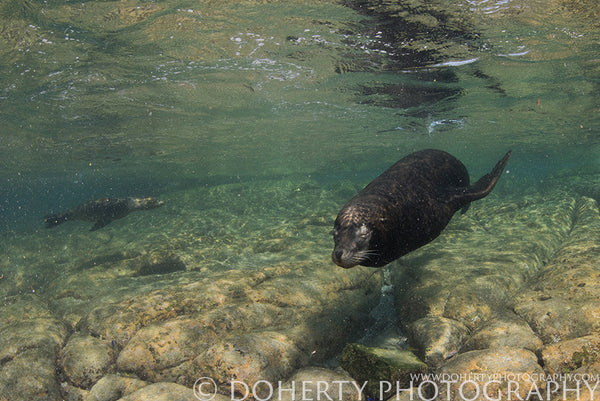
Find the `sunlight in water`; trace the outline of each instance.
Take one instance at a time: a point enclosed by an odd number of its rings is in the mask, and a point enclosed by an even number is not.
[[[211,378],[222,396],[241,396],[245,386],[268,382],[289,390],[289,381],[375,382],[398,370],[399,360],[413,374],[463,374],[516,375],[514,384],[494,383],[493,395],[510,387],[519,399],[529,399],[525,389],[545,384],[536,375],[560,372],[594,373],[597,369],[600,253],[599,62],[599,2],[591,0],[467,0],[236,1],[190,0],[51,1],[7,0],[0,4],[0,275],[0,401],[156,399],[197,399],[199,378]],[[437,238],[380,269],[334,266],[334,221],[342,206],[397,160],[423,148],[445,150],[464,163],[471,183],[489,183],[492,166],[510,149],[513,153],[491,193],[458,212]],[[390,211],[349,231],[349,245],[376,244],[346,253],[363,262],[386,247],[371,226],[414,245],[436,222],[451,216],[452,202],[481,187],[456,186],[452,178],[458,169],[461,183],[468,181],[463,169],[434,164],[442,182],[423,180],[431,170],[419,165],[398,186],[382,185],[378,196],[390,198]],[[343,400],[385,398],[367,385],[363,397],[349,389]],[[438,397],[459,401],[460,384],[453,382]],[[405,230],[407,222],[422,225]]]

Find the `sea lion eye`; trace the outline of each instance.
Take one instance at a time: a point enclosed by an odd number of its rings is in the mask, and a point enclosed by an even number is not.
[[[366,225],[362,225],[356,230],[356,234],[355,234],[357,239],[359,238],[362,240],[366,240],[368,241],[371,235],[371,231]]]

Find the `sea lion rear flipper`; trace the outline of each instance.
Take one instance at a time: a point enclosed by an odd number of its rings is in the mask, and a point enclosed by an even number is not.
[[[493,189],[504,170],[511,154],[509,150],[500,161],[495,166],[490,173],[485,175],[472,185],[467,188],[461,188],[447,189],[447,193],[451,194],[447,196],[446,201],[455,205],[465,213],[470,202],[478,200],[488,195]]]
[[[488,195],[494,187],[502,174],[511,155],[511,151],[508,151],[498,163],[494,167],[491,172],[480,178],[477,182],[470,186],[466,192],[466,195],[470,198],[469,201],[472,201],[480,199]]]
[[[95,225],[90,229],[90,231],[94,231],[99,229],[105,226],[111,222],[113,220],[107,219],[102,219],[97,221],[96,221]]]
[[[488,195],[493,189],[504,170],[511,154],[509,150],[500,161],[495,166],[490,173],[487,174],[482,177],[475,183],[465,190],[463,201],[470,202],[480,199]]]

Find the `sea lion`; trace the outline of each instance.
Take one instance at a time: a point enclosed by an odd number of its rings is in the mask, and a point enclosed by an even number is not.
[[[466,210],[470,202],[483,198],[490,193],[504,170],[510,156],[510,151],[499,161],[490,173],[485,175],[469,187],[469,176],[466,168],[459,160],[444,151],[428,149],[410,154],[397,162],[370,183],[343,207],[335,220],[333,234],[335,245],[331,256],[334,263],[344,268],[349,268],[359,265],[374,267],[380,267],[430,242],[438,236],[449,222],[456,211],[460,209]]]
[[[84,221],[95,222],[95,224],[90,231],[95,231],[105,226],[114,220],[122,218],[131,212],[141,210],[147,210],[162,206],[164,202],[152,197],[144,198],[136,198],[129,197],[125,198],[103,198],[89,201],[81,204],[63,213],[49,215],[45,217],[46,228],[52,228],[66,221],[73,220],[80,220]]]

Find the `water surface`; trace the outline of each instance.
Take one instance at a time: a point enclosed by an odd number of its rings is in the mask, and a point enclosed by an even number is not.
[[[27,176],[19,186],[57,179],[59,192],[85,191],[84,181],[133,177],[172,182],[174,178],[213,183],[239,176],[248,178],[381,169],[409,151],[425,147],[446,148],[478,168],[509,147],[524,156],[551,157],[556,165],[596,160],[588,154],[597,143],[598,105],[598,27],[593,15],[597,5],[556,1],[522,2],[436,2],[412,11],[415,16],[380,23],[377,17],[393,11],[357,3],[351,8],[336,2],[79,2],[8,1],[2,6],[2,159],[3,184]]]

